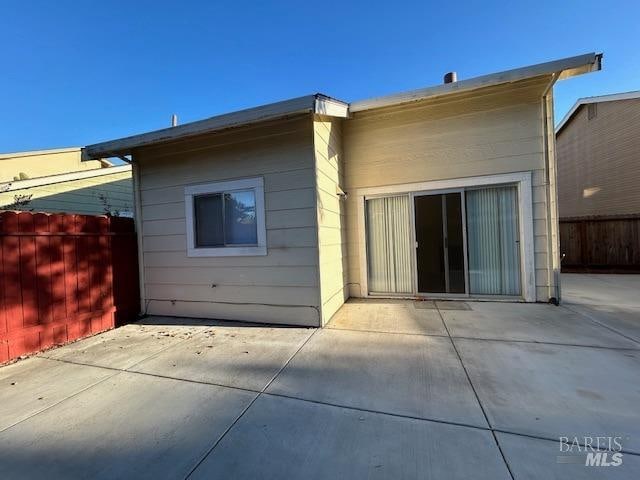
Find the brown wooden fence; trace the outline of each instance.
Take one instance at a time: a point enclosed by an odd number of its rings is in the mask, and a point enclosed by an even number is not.
[[[561,252],[564,256],[562,263],[562,272],[640,272],[640,215],[632,216],[571,218],[560,219],[560,236]]]
[[[0,212],[0,363],[33,352],[109,329],[134,319],[139,311],[139,294],[136,239],[133,220],[126,218],[21,212]]]

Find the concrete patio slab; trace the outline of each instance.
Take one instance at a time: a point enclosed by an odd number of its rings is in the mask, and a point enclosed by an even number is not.
[[[358,411],[262,395],[192,475],[194,479],[228,478],[241,479],[267,478],[274,479],[292,478],[317,479],[343,478],[394,479],[416,478],[453,479],[485,478],[495,480],[510,478],[495,442],[489,431]]]
[[[420,418],[433,419],[487,427],[486,422],[459,360],[449,339],[445,338],[414,335],[392,335],[380,333],[346,331],[326,329],[316,333],[268,388],[268,392],[333,404]]]
[[[42,358],[30,358],[1,368],[0,370],[0,431],[5,429],[99,382],[117,373],[104,369],[67,364]]]
[[[268,383],[315,330],[302,328],[270,327],[249,326],[241,327],[232,326],[228,325],[210,327],[206,332],[188,341],[175,346],[135,366],[131,370],[159,375],[261,391]]]
[[[542,304],[525,304],[494,302],[470,302],[471,310],[467,311],[444,310],[440,312],[445,323],[452,337],[540,342],[619,348],[640,348],[639,344],[592,322],[583,316],[564,307]]]
[[[145,325],[131,324],[55,349],[44,352],[40,355],[47,358],[64,360],[77,363],[119,369],[125,369],[159,352],[169,346],[177,344],[205,330],[190,326],[169,328],[164,325]]]
[[[566,307],[581,314],[597,323],[613,330],[629,338],[634,340],[640,344],[640,307],[623,307],[604,305],[590,305],[566,304]]]
[[[33,478],[82,478],[101,479],[124,478],[184,478],[251,401],[255,394],[238,390],[127,373],[119,373],[106,381],[44,412],[0,433],[0,463],[3,477],[12,479]]]
[[[456,311],[461,311],[459,310],[466,311],[471,310],[471,307],[468,302],[460,301],[448,300],[446,301],[436,301],[435,303],[437,307],[440,311],[447,311],[451,310]]]
[[[417,305],[421,307],[427,307],[431,306],[434,308],[416,308],[416,302],[410,301],[391,300],[387,301],[378,300],[371,302],[354,301],[350,300],[342,306],[338,312],[333,316],[327,327],[329,328],[379,332],[434,335],[446,336],[446,330],[433,302],[424,302],[425,305]]]
[[[626,449],[640,453],[640,351],[489,341],[454,339],[463,361],[493,427],[507,431],[554,439],[562,435],[569,436],[623,435],[629,438]]]
[[[607,467],[585,466],[585,460],[586,454],[560,452],[559,441],[553,441],[537,439],[510,434],[496,433],[497,437],[503,452],[516,480],[537,480],[541,479],[550,480],[600,480],[604,478],[612,480],[628,480],[640,478],[640,457],[623,453],[621,465]],[[569,455],[575,456],[568,460],[561,459],[559,464],[557,457]]]
[[[594,305],[606,305],[622,307],[624,306],[640,308],[640,275],[636,274],[562,274],[561,278],[562,298],[563,303]]]

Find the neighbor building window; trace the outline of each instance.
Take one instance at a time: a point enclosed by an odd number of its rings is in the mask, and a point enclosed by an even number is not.
[[[266,241],[263,178],[253,178],[189,186],[185,187],[185,208],[187,228],[187,250],[188,256],[266,255]]]

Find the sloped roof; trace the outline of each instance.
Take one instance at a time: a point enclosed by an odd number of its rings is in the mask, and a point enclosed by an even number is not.
[[[556,128],[556,134],[558,134],[563,127],[570,121],[578,110],[582,105],[606,102],[640,98],[640,90],[634,91],[612,94],[579,98],[576,102],[559,123]]]
[[[203,120],[123,138],[87,146],[83,149],[84,159],[128,155],[134,148],[167,142],[188,137],[270,120],[274,120],[304,113],[313,113],[346,118],[350,113],[419,101],[428,98],[479,89],[485,87],[515,82],[526,79],[549,75],[556,80],[594,71],[600,70],[602,54],[595,53],[581,55],[477,77],[459,81],[387,96],[354,102],[350,104],[319,93],[216,116]]]
[[[319,93],[317,94],[300,97],[211,117],[206,119],[168,128],[87,146],[83,149],[84,159],[89,159],[130,154],[133,148],[157,144],[188,137],[256,123],[284,118],[303,113],[312,113],[342,117],[346,117],[348,113],[348,104]]]

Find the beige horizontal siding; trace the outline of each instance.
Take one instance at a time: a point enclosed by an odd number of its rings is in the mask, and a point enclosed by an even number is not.
[[[95,215],[94,214],[106,214],[105,204],[101,201],[100,195],[107,199],[111,212],[133,211],[133,200],[131,172],[122,172],[101,176],[55,183],[0,193],[0,209],[14,203],[17,196],[30,196],[29,204],[13,209],[19,209],[53,213],[60,212]]]
[[[549,279],[547,260],[548,240],[545,165],[544,119],[542,93],[548,83],[547,77],[433,101],[420,102],[413,105],[357,114],[345,123],[343,144],[345,159],[344,190],[351,192],[360,188],[526,171],[532,172],[535,263],[538,300],[547,301]],[[347,266],[350,295],[360,296],[361,272],[359,253],[365,247],[360,244],[356,199],[350,197],[346,205],[346,232],[348,256]]]
[[[268,256],[210,257],[186,257],[182,251],[168,252],[145,252],[144,258],[146,267],[207,267],[211,269],[229,267],[247,267],[258,268],[304,266],[318,266],[318,256],[317,247],[301,247],[299,248],[268,248]]]
[[[319,325],[318,247],[312,121],[307,117],[270,125],[200,138],[174,146],[148,148],[137,153],[136,160],[140,162],[141,203],[145,293],[149,313],[308,325]],[[184,191],[186,185],[222,181],[257,176],[263,176],[265,189],[265,216],[267,232],[267,256],[209,257],[189,258],[186,254],[186,229]]]
[[[28,178],[33,179],[53,175],[90,170],[99,169],[103,166],[99,160],[82,161],[80,148],[70,151],[34,151],[31,155],[17,154],[12,158],[6,158],[0,159],[0,183],[13,181],[14,177],[18,176],[22,173]]]
[[[145,267],[145,279],[150,284],[184,285],[227,286],[279,286],[302,287],[314,287],[318,285],[317,266],[292,266],[288,267],[276,266],[266,266],[261,268],[233,266],[227,267],[212,267],[198,265],[198,266],[164,267]]]
[[[587,113],[588,107],[583,105],[557,136],[558,183],[560,217],[601,216],[631,214],[640,214],[640,134],[640,99],[631,99],[598,103],[596,107],[596,117],[589,121]]]
[[[342,157],[342,127],[341,120],[318,116],[314,120],[314,145],[315,149],[318,238],[321,299],[323,324],[327,323],[348,297],[347,280],[347,260],[345,211],[344,200],[339,197],[337,193],[344,183],[344,165],[345,161]]]
[[[235,320],[242,319],[249,322],[277,324],[292,324],[306,326],[317,326],[319,314],[318,307],[308,306],[288,306],[256,305],[239,303],[201,302],[158,300],[158,299],[147,301],[147,309],[157,315],[190,317],[210,319]]]
[[[242,303],[258,305],[291,305],[302,306],[309,305],[314,306],[317,301],[317,287],[289,287],[242,285],[222,285],[214,288],[206,285],[176,284],[154,284],[147,281],[146,286],[146,299],[182,300],[180,301]]]

